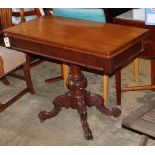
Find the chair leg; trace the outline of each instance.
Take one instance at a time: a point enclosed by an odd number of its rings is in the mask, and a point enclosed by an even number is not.
[[[24,95],[28,92],[29,92],[28,88],[25,89],[15,96],[5,103],[4,104],[0,103],[0,113],[4,111],[6,109],[13,104]]]
[[[139,146],[146,146],[148,141],[148,136],[144,135],[142,135],[141,142],[140,140]]]
[[[103,81],[104,85],[103,88],[104,86],[103,90],[104,88],[103,93],[104,93],[103,97],[105,102],[109,101],[108,100],[108,96],[109,96],[108,92],[109,84],[109,77],[105,75],[103,77]]]
[[[134,73],[135,81],[138,82],[139,82],[139,58],[137,58],[133,61],[134,69]]]
[[[17,101],[19,99],[28,92],[31,92],[29,93],[33,94],[35,93],[33,87],[32,80],[31,82],[30,69],[29,71],[30,67],[30,57],[28,56],[26,56],[26,62],[23,66],[24,70],[25,79],[27,86],[27,88],[26,88],[19,93],[15,96],[5,103],[4,104],[0,103],[0,113],[2,112]]]
[[[121,70],[117,70],[119,71],[116,71],[115,75],[116,89],[116,99],[117,105],[119,105],[120,107],[121,103]]]
[[[35,93],[32,82],[30,72],[30,59],[31,59],[27,54],[26,57],[26,62],[23,66],[24,70],[25,80],[27,85],[27,89],[28,88],[30,93],[32,94],[36,94]]]
[[[4,77],[1,79],[2,81],[5,85],[9,85],[10,84],[6,77]]]
[[[65,64],[62,64],[62,71],[64,82],[64,88],[67,88],[67,81],[69,73],[69,66]]]

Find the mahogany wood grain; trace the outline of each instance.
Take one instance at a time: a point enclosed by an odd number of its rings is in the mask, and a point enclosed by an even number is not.
[[[143,51],[141,41],[146,33],[148,32],[144,29],[134,28],[106,23],[98,23],[90,21],[83,21],[75,19],[69,19],[61,17],[44,16],[44,17],[18,25],[7,30],[13,48],[17,48],[28,52],[28,47],[32,50],[31,54],[38,54],[43,56],[47,56],[52,58],[62,60],[71,63],[75,63],[83,66],[101,70],[104,68],[104,73],[108,75],[113,73],[116,69],[121,67],[122,63],[126,58],[125,62],[132,59]],[[42,43],[43,45],[38,48],[37,46]],[[72,34],[74,34],[74,38],[72,38]],[[138,53],[132,50],[135,49]],[[12,39],[16,37],[15,41]],[[29,44],[29,47],[26,46]]]

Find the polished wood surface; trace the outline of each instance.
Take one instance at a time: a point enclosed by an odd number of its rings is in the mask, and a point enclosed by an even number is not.
[[[14,35],[27,37],[32,39],[36,39],[38,41],[43,41],[47,43],[53,43],[59,46],[63,46],[80,50],[82,52],[95,55],[104,57],[111,56],[115,55],[120,49],[126,48],[126,44],[128,47],[130,42],[132,44],[135,40],[140,38],[146,30],[144,29],[131,28],[129,27],[127,28],[123,26],[115,25],[104,23],[99,23],[87,21],[83,21],[81,24],[81,20],[65,19],[67,18],[59,17],[53,17],[45,16],[47,17],[42,17],[40,20],[36,19],[37,20],[30,21],[25,24],[21,24],[20,26],[17,26],[6,31],[10,34],[13,32]],[[76,34],[73,39],[72,34]],[[128,35],[124,34],[128,33]],[[52,33],[52,38],[51,36]]]
[[[46,111],[42,111],[38,114],[41,121],[54,117],[60,112],[62,107],[68,108],[72,108],[77,110],[80,116],[81,121],[84,132],[85,138],[89,140],[93,139],[92,131],[90,129],[87,120],[87,107],[94,106],[102,113],[111,116],[118,117],[122,111],[115,107],[111,109],[105,107],[103,98],[99,95],[90,92],[86,90],[87,84],[87,80],[84,76],[81,71],[81,66],[90,67],[88,68],[98,69],[102,71],[108,75],[113,75],[116,71],[117,75],[116,78],[120,81],[120,69],[129,63],[133,61],[143,50],[142,41],[148,33],[146,29],[135,28],[110,24],[106,24],[98,23],[90,21],[84,21],[59,17],[44,16],[38,19],[24,23],[11,28],[5,30],[5,35],[9,37],[12,48],[19,50],[19,49],[27,53],[34,54],[42,56],[49,58],[60,60],[69,64],[70,64],[70,73],[67,82],[68,92],[55,98],[53,102],[54,106],[54,109],[48,112]],[[117,82],[117,87],[120,91],[120,82]],[[118,96],[118,103],[121,99],[121,96]]]
[[[142,52],[142,47],[141,40],[147,32],[146,29],[133,28],[124,26],[116,25],[105,23],[106,24],[89,21],[84,21],[72,19],[68,19],[61,17],[57,17],[45,16],[38,19],[21,24],[6,30],[12,43],[12,47],[18,47],[20,50],[20,46],[27,51],[28,47],[26,46],[23,48],[22,41],[29,43],[32,39],[37,45],[40,41],[46,43],[44,47],[43,45],[37,53],[41,55],[59,59],[63,60],[67,62],[73,62],[80,65],[96,69],[102,70],[104,69],[105,74],[112,74],[117,68],[121,67],[123,60],[124,59],[128,60]],[[33,53],[35,54],[36,47],[29,47],[30,49],[33,48]],[[12,42],[10,38],[16,38],[16,42]],[[17,43],[18,37],[21,42],[18,46]],[[134,47],[138,53],[132,52]],[[65,51],[65,57],[61,50]],[[123,50],[127,50],[125,55]],[[120,55],[120,58],[116,57],[116,55]],[[52,46],[52,52],[49,46]],[[73,39],[72,34],[75,34]]]

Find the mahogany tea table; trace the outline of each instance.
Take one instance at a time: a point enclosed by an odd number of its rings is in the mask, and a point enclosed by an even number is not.
[[[109,109],[104,106],[104,102],[103,98],[99,95],[90,92],[86,90],[87,84],[87,80],[84,76],[81,71],[81,66],[87,67],[98,70],[103,71],[105,75],[111,76],[116,72],[119,79],[120,69],[134,60],[143,50],[142,40],[144,39],[147,34],[147,30],[142,28],[135,28],[131,27],[105,23],[100,23],[60,17],[45,16],[38,19],[33,20],[10,28],[5,30],[5,36],[9,37],[11,48],[22,51],[29,54],[34,54],[45,57],[62,61],[70,64],[70,72],[67,84],[69,91],[63,95],[56,97],[53,102],[54,106],[53,110],[49,112],[45,111],[42,111],[38,114],[41,121],[51,118],[55,116],[60,112],[62,107],[76,109],[79,113],[86,140],[90,140],[94,138],[88,124],[87,119],[87,107],[94,106],[102,113],[111,116],[118,117],[121,113],[120,109],[116,107]],[[119,84],[117,87],[120,88]]]

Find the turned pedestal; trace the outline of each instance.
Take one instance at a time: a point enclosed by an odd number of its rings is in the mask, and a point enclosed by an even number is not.
[[[54,106],[54,108],[53,110],[49,112],[45,111],[41,111],[39,114],[39,117],[41,121],[54,117],[60,112],[62,107],[68,108],[72,107],[70,108],[76,109],[79,114],[81,121],[82,126],[84,131],[84,135],[87,140],[89,140],[93,139],[92,131],[91,130],[87,121],[87,107],[96,106],[97,109],[104,114],[116,117],[118,117],[121,113],[120,109],[119,109],[115,107],[110,110],[104,106],[104,102],[103,98],[99,95],[92,93],[86,90],[87,84],[87,80],[82,73],[81,70],[80,66],[75,65],[71,65],[70,68],[70,72],[69,77],[67,82],[67,86],[69,90],[66,94],[56,97],[53,102]]]

